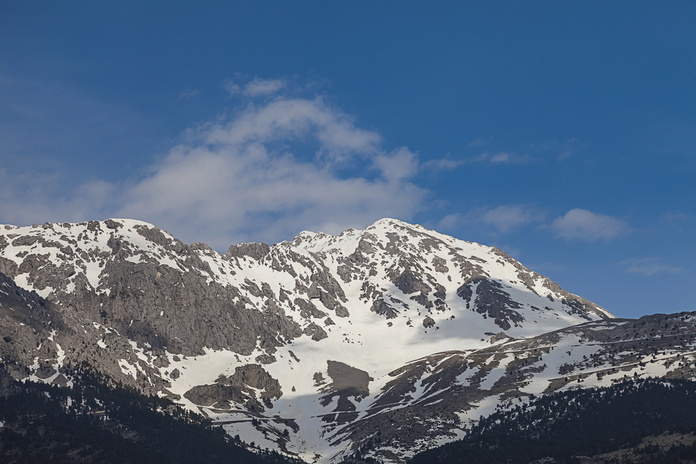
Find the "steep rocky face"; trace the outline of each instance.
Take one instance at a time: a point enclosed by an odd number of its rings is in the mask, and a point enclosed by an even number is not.
[[[261,244],[232,245],[224,255],[203,244],[185,245],[164,231],[143,222],[123,219],[25,227],[0,226],[0,291],[6,289],[13,306],[2,304],[0,324],[12,341],[0,341],[0,357],[17,361],[16,376],[58,383],[68,381],[62,374],[68,367],[93,366],[116,381],[133,386],[146,393],[171,397],[185,406],[208,414],[234,435],[308,457],[326,459],[376,440],[369,430],[397,434],[402,422],[419,416],[418,431],[434,436],[444,432],[486,392],[441,404],[423,403],[421,377],[433,367],[415,359],[443,359],[436,364],[457,366],[438,385],[465,374],[471,361],[458,365],[460,358],[435,353],[483,349],[510,338],[531,337],[584,322],[611,319],[611,314],[528,269],[498,249],[458,240],[424,228],[389,219],[381,220],[362,231],[350,230],[336,236],[304,231],[293,240],[272,246]],[[419,439],[415,432],[400,442],[403,449],[415,448]]]
[[[222,260],[222,256],[203,245],[187,246],[155,227],[133,221],[108,221],[102,222],[92,221],[83,225],[63,224],[46,224],[28,229],[28,234],[22,235],[6,230],[3,262],[8,273],[18,283],[59,304],[69,316],[89,325],[94,322],[117,331],[132,340],[176,353],[198,354],[204,346],[214,349],[229,348],[241,353],[250,353],[259,343],[272,350],[278,336],[290,338],[300,335],[301,331],[297,324],[276,311],[274,315],[261,315],[273,311],[275,301],[269,300],[267,305],[255,305],[245,296],[270,297],[269,288],[246,279],[239,287],[221,284],[214,273],[235,272],[222,266],[211,270],[210,258]]]
[[[62,331],[66,329],[60,314],[54,309],[54,305],[35,294],[17,286],[14,281],[4,274],[0,273],[0,362],[5,365],[8,371],[17,378],[26,378],[33,373],[41,378],[48,378],[57,373],[50,361],[59,356],[55,346],[50,343],[46,343],[58,330]]]

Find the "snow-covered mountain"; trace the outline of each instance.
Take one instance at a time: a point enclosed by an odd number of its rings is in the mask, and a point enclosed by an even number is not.
[[[417,451],[458,437],[467,424],[506,400],[596,381],[604,382],[640,371],[641,355],[607,354],[626,324],[598,306],[560,288],[557,284],[525,267],[500,250],[455,238],[392,219],[383,219],[363,230],[349,230],[335,236],[304,231],[291,241],[272,246],[256,243],[233,245],[224,255],[203,244],[186,245],[155,226],[135,220],[112,219],[76,224],[47,224],[28,227],[0,226],[0,362],[16,377],[69,385],[71,370],[86,366],[145,393],[169,397],[184,406],[207,415],[233,435],[316,462],[337,461],[358,451],[397,463]]]

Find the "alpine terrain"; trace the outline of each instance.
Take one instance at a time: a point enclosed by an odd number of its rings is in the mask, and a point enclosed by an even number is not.
[[[111,219],[104,221],[34,225],[29,227],[0,226],[0,368],[14,379],[74,388],[87,371],[110,383],[152,397],[166,399],[221,426],[231,437],[310,462],[331,463],[354,459],[404,462],[418,453],[461,438],[487,417],[549,395],[652,377],[688,379],[695,378],[696,315],[659,315],[624,321],[517,262],[501,250],[453,238],[422,227],[390,219],[381,220],[362,230],[348,230],[336,236],[304,231],[292,240],[271,246],[261,243],[233,244],[224,255],[201,243],[185,244],[153,225],[133,220]]]

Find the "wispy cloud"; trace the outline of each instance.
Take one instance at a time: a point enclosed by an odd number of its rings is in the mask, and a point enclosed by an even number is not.
[[[575,156],[575,152],[578,147],[579,141],[575,138],[567,138],[564,142],[560,144],[560,152],[557,156],[557,160],[561,161],[569,159]]]
[[[102,180],[93,180],[80,185],[73,189],[66,191],[64,176],[54,172],[50,173],[37,171],[21,172],[14,171],[10,173],[7,169],[0,169],[0,221],[19,225],[48,222],[80,221],[89,218],[97,218],[102,216],[109,205],[113,205],[114,195],[118,192],[115,185]]]
[[[542,211],[532,206],[526,205],[502,205],[482,212],[479,216],[479,222],[493,227],[502,232],[506,232],[524,225],[541,221],[544,219],[545,215]]]
[[[479,137],[474,140],[467,145],[472,146],[484,146],[491,142],[494,139],[491,137]]]
[[[643,274],[650,277],[656,274],[661,274],[665,273],[670,274],[676,274],[683,271],[682,267],[675,266],[665,263],[661,258],[653,257],[648,257],[644,258],[637,258],[621,261],[619,264],[625,267],[627,273]]]
[[[234,96],[241,93],[241,86],[231,79],[227,79],[222,82],[222,86],[226,93],[230,96]]]
[[[687,221],[692,218],[690,214],[682,212],[676,212],[668,212],[661,215],[660,220],[666,223],[678,225],[683,223]]]
[[[241,74],[237,74],[235,79],[227,79],[222,82],[222,87],[229,96],[233,96],[242,95],[251,98],[266,97],[276,95],[285,90],[291,90],[291,81],[286,78],[267,79],[255,77],[249,81],[248,78]]]
[[[198,141],[220,146],[241,146],[254,143],[275,143],[306,142],[312,139],[319,144],[316,153],[317,159],[337,161],[355,155],[375,155],[380,153],[382,137],[376,132],[362,129],[356,126],[354,120],[347,115],[326,105],[322,99],[283,98],[261,106],[248,105],[232,120],[225,123],[217,123],[201,126],[196,137]]]
[[[505,152],[500,152],[496,153],[484,153],[473,159],[473,161],[480,162],[485,162],[496,165],[505,164],[527,164],[533,162],[534,158],[526,154],[520,154]]]
[[[466,225],[480,225],[496,233],[506,233],[518,229],[523,226],[543,222],[546,217],[546,213],[542,210],[532,205],[520,204],[516,205],[500,205],[495,207],[481,208],[476,208],[464,214],[450,214],[446,216],[439,222],[439,226],[444,230],[449,230]]]
[[[270,95],[275,94],[287,86],[284,79],[264,79],[256,77],[244,87],[243,94],[249,97],[267,96]]]
[[[449,154],[442,158],[438,159],[432,159],[424,162],[422,166],[424,170],[438,171],[455,169],[467,164],[483,163],[493,165],[503,165],[526,164],[534,162],[534,158],[526,154],[518,155],[520,154],[505,152],[499,152],[497,153],[483,153],[474,157],[466,157],[456,158]]]
[[[290,238],[303,229],[338,232],[350,227],[363,227],[382,217],[394,217],[409,221],[423,206],[427,191],[413,182],[420,166],[418,155],[405,147],[385,147],[379,132],[361,128],[354,118],[318,97],[303,98],[283,96],[282,84],[276,81],[256,79],[243,86],[228,80],[223,84],[229,94],[246,92],[260,97],[277,91],[272,100],[245,103],[225,116],[193,128],[182,135],[180,144],[170,149],[154,164],[143,166],[126,180],[99,178],[76,184],[62,175],[59,167],[43,166],[44,173],[26,170],[18,171],[16,166],[0,166],[0,221],[18,224],[49,221],[75,221],[113,216],[138,218],[156,224],[186,241],[203,241],[221,250],[238,241],[276,241]]]
[[[276,240],[289,237],[303,229],[337,232],[348,227],[362,227],[379,218],[389,216],[410,219],[421,207],[426,192],[411,181],[418,168],[418,157],[406,148],[384,150],[379,133],[358,128],[353,119],[318,99],[280,99],[261,106],[250,105],[231,120],[203,125],[184,143],[172,149],[162,161],[152,167],[150,175],[126,190],[118,215],[141,218],[155,223],[188,240],[203,240],[219,248],[244,240]],[[364,165],[359,176],[346,174],[345,166]]]
[[[147,156],[156,133],[151,120],[121,102],[105,101],[71,86],[37,76],[30,78],[9,77],[0,72],[0,141],[0,221],[16,224],[29,224],[35,222],[81,220],[87,218],[103,217],[102,197],[95,192],[87,192],[79,186],[96,186],[101,181],[111,181],[121,175],[130,161],[124,159],[123,154],[128,152],[133,158]],[[91,170],[96,166],[107,166],[102,179],[97,179]],[[68,65],[61,62],[62,70]]]
[[[426,161],[422,163],[421,167],[423,170],[434,171],[446,171],[455,169],[467,163],[469,160],[462,158],[457,159],[448,154],[442,158],[436,159],[431,159]]]
[[[550,227],[558,237],[566,239],[577,239],[589,241],[606,240],[612,239],[629,232],[630,228],[627,222],[618,218],[606,215],[599,214],[583,209],[577,208],[568,211],[565,215],[555,218],[551,223]]]
[[[200,95],[201,94],[200,90],[196,89],[192,90],[189,90],[183,91],[179,93],[178,98],[182,100],[187,100],[195,97]]]
[[[530,143],[529,148],[536,158],[543,159],[550,159],[555,158],[558,163],[576,157],[578,150],[583,148],[583,143],[577,138],[572,137],[564,140],[553,139],[540,142],[536,142]]]

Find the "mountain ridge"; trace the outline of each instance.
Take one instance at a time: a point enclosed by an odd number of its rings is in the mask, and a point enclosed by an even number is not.
[[[47,224],[26,227],[0,226],[0,270],[22,289],[35,291],[54,312],[56,328],[25,335],[26,342],[2,345],[3,358],[17,360],[14,376],[36,380],[70,382],[61,370],[84,363],[146,394],[165,396],[192,410],[204,413],[235,435],[313,460],[326,462],[346,456],[370,439],[363,434],[388,417],[424,415],[423,423],[441,423],[432,434],[435,441],[449,437],[447,429],[461,421],[456,410],[437,408],[430,412],[416,408],[426,368],[413,369],[419,359],[435,359],[433,354],[498,346],[508,340],[533,337],[588,321],[610,319],[614,316],[517,262],[499,249],[457,239],[393,219],[383,219],[361,230],[349,230],[337,235],[302,232],[292,240],[275,244],[250,243],[233,245],[223,254],[202,243],[187,245],[161,229],[142,221],[110,219],[73,224]],[[382,458],[399,461],[417,447],[418,437],[410,436]],[[399,429],[393,425],[387,435]]]

